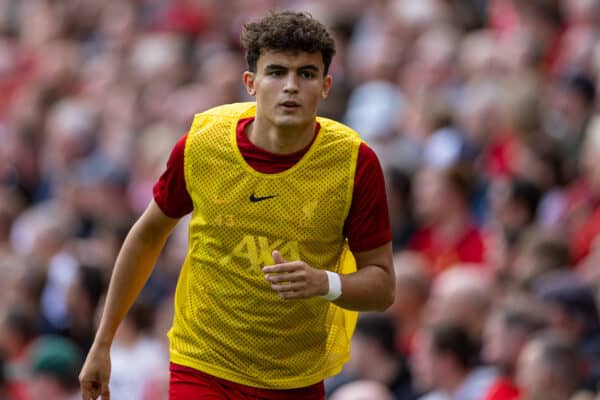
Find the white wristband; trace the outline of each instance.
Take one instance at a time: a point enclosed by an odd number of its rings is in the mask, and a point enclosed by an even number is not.
[[[326,271],[328,280],[328,285],[329,289],[327,294],[320,296],[327,300],[332,301],[340,297],[342,293],[342,288],[340,275],[336,273],[331,271]]]

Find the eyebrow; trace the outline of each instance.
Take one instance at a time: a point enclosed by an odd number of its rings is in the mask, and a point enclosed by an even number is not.
[[[283,65],[277,64],[270,64],[264,67],[266,71],[271,70],[276,70],[280,69],[284,70],[288,70],[290,68]],[[307,65],[302,65],[297,69],[300,70],[310,70],[315,72],[319,71],[318,67],[312,64],[305,64]]]

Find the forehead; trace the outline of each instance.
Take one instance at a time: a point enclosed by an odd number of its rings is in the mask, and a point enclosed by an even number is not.
[[[324,64],[322,56],[320,52],[311,53],[303,51],[284,51],[262,50],[259,58],[257,62],[259,70],[269,65],[275,64],[291,68],[309,65],[312,65],[316,67],[320,70],[324,69]]]
[[[538,342],[534,341],[530,341],[525,347],[522,352],[520,357],[522,361],[528,365],[537,364],[542,361],[543,352],[542,345]]]

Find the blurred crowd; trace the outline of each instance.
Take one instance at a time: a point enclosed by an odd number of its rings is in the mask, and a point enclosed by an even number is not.
[[[600,76],[600,0],[196,0],[0,0],[0,399],[79,399],[77,376],[93,336],[113,264],[121,242],[133,222],[151,199],[153,186],[178,138],[187,132],[194,113],[222,103],[248,100],[240,80],[246,64],[238,42],[243,23],[273,8],[305,10],[331,27],[339,47],[331,69],[335,86],[319,113],[354,127],[378,154],[385,172],[394,240],[397,300],[386,314],[361,314],[352,346],[352,359],[341,374],[325,382],[329,400],[593,400],[600,390],[600,105],[596,91]],[[112,351],[111,399],[165,400],[168,381],[168,346],[165,333],[171,323],[173,290],[187,247],[185,219],[169,240],[144,291],[118,331]]]

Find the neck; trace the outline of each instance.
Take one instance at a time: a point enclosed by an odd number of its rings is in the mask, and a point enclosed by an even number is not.
[[[558,391],[552,393],[548,391],[549,392],[536,394],[526,393],[522,396],[523,400],[566,400],[570,398],[569,394]]]
[[[460,212],[448,213],[441,217],[437,224],[437,229],[443,242],[449,243],[453,243],[462,236],[465,231],[466,226],[468,221],[467,213],[461,210]]]
[[[422,325],[424,323],[422,320],[421,309],[414,309],[412,314],[407,315],[402,317],[402,320],[398,320],[398,322],[396,325],[396,329],[399,334],[402,344],[407,343],[407,340],[411,340],[414,335]]]
[[[392,383],[398,374],[401,367],[397,360],[391,359],[384,359],[375,364],[370,366],[365,372],[365,378],[370,379],[381,382],[387,385],[388,384]]]
[[[461,386],[465,381],[467,374],[461,371],[456,371],[453,373],[449,373],[443,381],[443,385],[440,388],[442,391],[448,394],[453,395],[458,391]]]
[[[284,127],[276,126],[257,116],[254,121],[246,127],[246,134],[251,143],[265,150],[275,154],[290,154],[301,150],[310,144],[314,137],[316,121],[312,121],[310,124],[298,126],[290,126]]]

